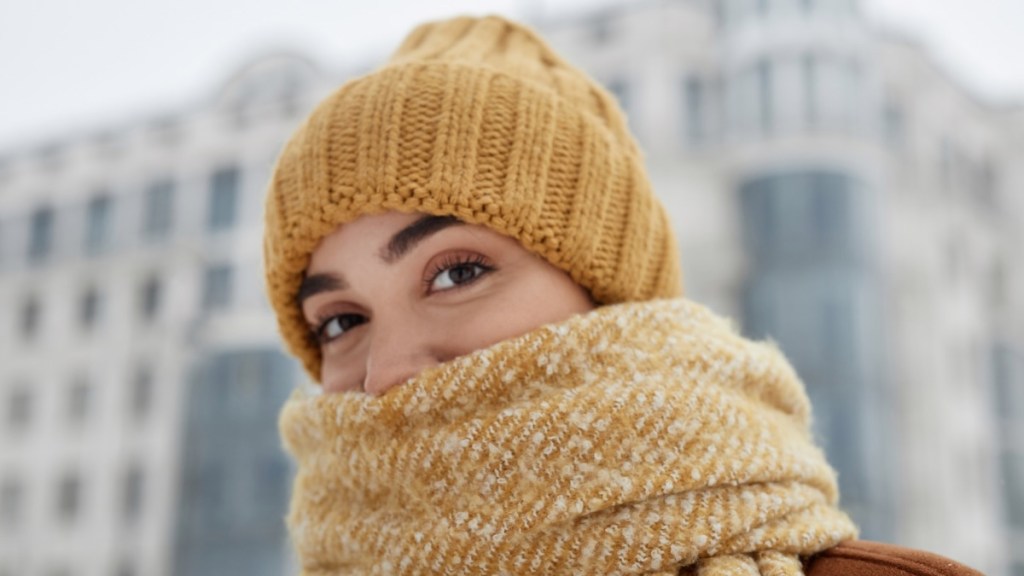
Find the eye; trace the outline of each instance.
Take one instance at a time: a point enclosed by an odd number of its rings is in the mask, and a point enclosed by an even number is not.
[[[325,344],[338,338],[351,329],[365,323],[367,320],[365,316],[358,314],[340,314],[331,316],[320,322],[315,330],[315,336],[318,342]]]
[[[435,267],[430,277],[428,292],[436,292],[448,290],[470,284],[489,272],[493,271],[493,267],[487,265],[481,257],[477,256],[472,257],[456,256],[444,260]]]

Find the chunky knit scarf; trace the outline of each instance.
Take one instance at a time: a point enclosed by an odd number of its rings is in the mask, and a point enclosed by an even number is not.
[[[835,474],[809,436],[809,400],[791,367],[773,346],[745,340],[705,308],[683,300],[611,305],[434,367],[378,399],[352,393],[326,396],[295,395],[281,412],[281,432],[299,467],[288,522],[305,574],[627,574],[802,574],[800,558],[855,536],[855,527],[837,507]]]

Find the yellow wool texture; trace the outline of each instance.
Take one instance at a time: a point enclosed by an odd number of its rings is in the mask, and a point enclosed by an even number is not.
[[[801,575],[801,558],[856,536],[856,528],[838,508],[835,474],[809,436],[810,407],[801,382],[775,347],[742,339],[727,323],[699,305],[678,299],[611,305],[434,367],[380,398],[351,394],[307,396],[297,392],[281,412],[280,427],[284,443],[299,465],[287,524],[306,576],[345,574],[696,574],[714,576],[729,574]]]
[[[680,296],[683,285],[676,243],[666,212],[651,190],[640,152],[613,97],[579,70],[566,63],[529,29],[498,17],[460,18],[423,25],[414,30],[384,67],[346,84],[321,103],[293,136],[278,159],[266,200],[264,253],[267,288],[285,343],[318,382],[321,358],[294,300],[316,244],[339,226],[362,215],[392,210],[454,216],[468,223],[483,225],[518,240],[522,245],[568,273],[601,304]]]

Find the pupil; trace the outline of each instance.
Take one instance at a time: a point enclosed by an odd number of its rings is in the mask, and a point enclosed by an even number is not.
[[[450,277],[453,282],[457,284],[467,281],[473,277],[473,268],[470,266],[459,266],[454,268],[450,272]]]

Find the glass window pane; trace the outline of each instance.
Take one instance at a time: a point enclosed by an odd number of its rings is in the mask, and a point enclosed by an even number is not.
[[[804,82],[804,114],[805,124],[811,128],[815,127],[818,123],[818,66],[816,57],[810,53],[804,55],[802,62]]]
[[[108,247],[112,225],[112,199],[108,196],[99,196],[90,201],[88,207],[85,245],[88,252],[93,253],[99,252]]]
[[[74,424],[79,424],[87,420],[91,405],[92,387],[87,381],[81,380],[71,385],[68,397],[68,405],[67,416],[69,421]]]
[[[81,482],[78,476],[72,472],[62,477],[58,484],[57,503],[57,513],[59,518],[67,522],[72,521],[76,519],[80,511],[81,487]]]
[[[15,478],[9,477],[4,479],[3,483],[0,487],[0,526],[11,527],[15,527],[20,520],[22,512],[24,495],[22,484]]]
[[[143,319],[148,321],[153,319],[157,316],[161,302],[161,298],[162,286],[159,278],[155,277],[151,277],[145,281],[141,288],[140,301],[140,313]]]
[[[138,368],[132,382],[130,409],[136,421],[143,421],[149,414],[151,409],[154,390],[152,370],[146,366]]]
[[[32,397],[30,389],[26,386],[15,389],[12,391],[8,399],[7,414],[7,420],[8,428],[12,430],[22,430],[28,427],[31,423],[33,407]]]
[[[1003,466],[1004,486],[1006,502],[1006,517],[1010,524],[1020,529],[1024,529],[1024,456],[1006,452],[1003,456]]]
[[[151,185],[146,193],[145,210],[143,224],[143,233],[148,238],[159,238],[167,236],[171,229],[173,221],[174,181],[170,180],[159,180]]]
[[[705,101],[704,88],[700,79],[693,77],[687,79],[685,83],[687,119],[687,134],[691,143],[698,143],[705,137],[705,124],[704,120],[705,112]]]
[[[203,308],[208,311],[217,310],[222,310],[229,307],[231,298],[233,274],[231,266],[227,265],[217,265],[207,268],[204,274],[203,301]]]
[[[758,62],[756,70],[759,101],[758,107],[760,119],[760,127],[763,134],[768,134],[772,132],[774,125],[773,79],[771,62],[766,59]]]
[[[90,287],[82,294],[79,306],[79,318],[80,326],[87,331],[95,325],[100,313],[100,309],[101,305],[99,291],[94,287]]]
[[[38,332],[40,323],[41,309],[38,299],[33,296],[29,296],[23,303],[20,315],[20,329],[22,337],[26,341],[34,338]]]
[[[54,212],[52,208],[45,207],[36,210],[33,214],[31,218],[30,236],[28,250],[28,257],[30,261],[37,261],[47,257],[50,253],[52,247],[52,243]]]
[[[209,216],[208,224],[210,230],[216,231],[230,228],[235,224],[237,207],[239,180],[239,171],[235,166],[217,170],[211,177]]]
[[[135,523],[141,515],[143,507],[144,493],[144,478],[143,471],[137,464],[133,464],[126,472],[123,480],[122,497],[122,517],[128,523]]]

